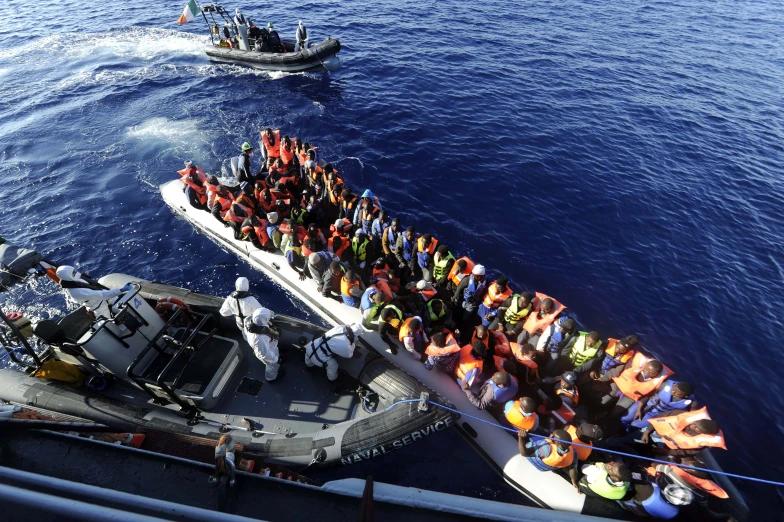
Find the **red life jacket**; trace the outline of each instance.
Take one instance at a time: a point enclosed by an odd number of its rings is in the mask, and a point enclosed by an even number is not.
[[[281,141],[280,148],[280,157],[285,165],[289,165],[293,161],[295,153],[293,146],[293,144],[291,148],[287,148]]]

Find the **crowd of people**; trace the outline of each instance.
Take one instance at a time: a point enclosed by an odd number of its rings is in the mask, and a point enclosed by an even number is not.
[[[607,339],[595,331],[582,331],[561,302],[540,292],[516,291],[503,275],[490,280],[484,266],[465,256],[458,256],[430,231],[423,231],[389,214],[371,190],[355,191],[333,165],[320,159],[317,147],[269,128],[261,131],[261,169],[251,169],[255,148],[247,141],[231,163],[237,184],[225,185],[189,161],[179,173],[191,205],[211,213],[215,219],[233,230],[235,239],[247,241],[263,251],[280,252],[302,280],[313,279],[322,295],[361,311],[363,328],[377,331],[393,353],[398,353],[398,343],[427,369],[451,373],[472,404],[493,414],[504,425],[518,430],[519,451],[539,470],[560,473],[585,495],[612,500],[636,515],[667,519],[683,511],[704,519],[729,520],[728,515],[711,510],[707,501],[728,496],[707,474],[675,466],[679,464],[701,467],[700,451],[709,447],[725,449],[723,432],[696,398],[691,384],[673,379],[674,371],[644,352],[636,335]],[[672,462],[649,467],[602,452],[600,448],[623,450]],[[267,378],[278,379],[277,361],[269,361]],[[310,362],[327,368],[331,356],[327,349],[318,360]],[[340,327],[345,338],[362,329]]]

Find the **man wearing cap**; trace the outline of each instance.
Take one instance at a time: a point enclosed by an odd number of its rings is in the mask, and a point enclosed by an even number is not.
[[[271,212],[267,214],[267,233],[273,244],[276,250],[280,249],[282,238],[282,234],[279,229],[279,217],[277,212]]]
[[[353,358],[357,338],[364,332],[360,324],[355,323],[347,326],[340,325],[328,330],[323,336],[313,339],[306,347],[305,363],[307,367],[317,367],[326,368],[327,378],[333,382],[338,379],[338,363],[335,357]]]
[[[306,270],[307,274],[320,285],[323,279],[324,274],[332,261],[338,261],[338,257],[334,253],[323,250],[322,251],[314,252],[309,255]]]
[[[242,145],[242,151],[237,160],[236,170],[235,175],[237,176],[239,183],[248,182],[252,185],[255,181],[255,178],[252,173],[250,159],[253,155],[254,149],[249,142],[244,142]]]
[[[465,392],[468,399],[477,409],[496,410],[500,412],[500,408],[507,402],[511,401],[517,393],[517,383],[512,378],[509,373],[500,371],[494,373],[491,379],[485,382],[480,389],[478,394],[474,394],[470,388],[470,384],[465,380],[461,383],[461,387]],[[481,342],[477,343],[483,346]]]
[[[219,311],[221,316],[228,317],[234,316],[238,327],[242,333],[244,338],[247,340],[246,330],[244,328],[245,319],[250,318],[255,310],[262,308],[257,299],[249,292],[249,280],[244,277],[239,277],[235,282],[235,291],[225,299]]]
[[[463,323],[467,323],[475,314],[478,307],[481,302],[487,286],[485,279],[485,266],[478,264],[473,268],[470,276],[462,279],[455,290],[452,300],[454,304],[460,306],[463,310]]]

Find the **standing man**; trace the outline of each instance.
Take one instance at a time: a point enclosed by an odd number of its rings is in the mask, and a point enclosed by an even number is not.
[[[285,369],[281,369],[278,342],[280,335],[279,331],[269,324],[274,315],[272,311],[262,307],[254,311],[252,317],[246,318],[245,323],[244,333],[257,358],[266,365],[265,376],[267,383],[277,382],[285,373]]]
[[[248,341],[247,333],[244,327],[246,318],[250,318],[255,310],[260,309],[261,305],[253,295],[249,293],[249,282],[247,278],[243,277],[239,277],[235,283],[235,291],[225,299],[220,309],[220,314],[225,317],[235,316],[237,326],[242,333],[245,340]]]
[[[255,178],[252,172],[250,159],[253,155],[254,149],[249,142],[243,142],[241,149],[241,153],[237,158],[236,162],[237,164],[234,173],[238,179],[238,183],[248,182],[252,187],[255,183]],[[232,161],[232,167],[234,171],[234,165]]]
[[[295,53],[303,49],[307,49],[308,45],[307,43],[308,39],[307,30],[305,26],[300,19],[296,33],[296,40]]]

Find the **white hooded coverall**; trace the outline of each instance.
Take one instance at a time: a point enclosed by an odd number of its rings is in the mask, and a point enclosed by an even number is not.
[[[337,356],[348,358],[352,358],[355,347],[356,338],[363,333],[363,328],[358,324],[355,323],[348,326],[337,326],[329,330],[321,337],[316,338],[307,345],[306,352],[305,362],[308,367],[317,366],[326,368],[327,376],[330,381],[335,381],[338,376],[338,363],[334,357]],[[353,332],[355,339],[353,343],[349,338],[346,333],[347,328]]]
[[[235,283],[235,287],[236,291],[226,298],[220,309],[220,314],[225,317],[235,316],[236,323],[246,341],[248,341],[247,333],[244,328],[244,319],[252,317],[253,312],[262,307],[255,297],[249,295],[244,297],[237,297],[237,292],[248,292],[249,288],[249,282],[247,278],[243,277],[239,277]]]
[[[116,289],[106,290],[87,288],[63,288],[64,292],[68,300],[78,306],[83,305],[97,317],[109,318],[110,314],[109,305],[107,301],[116,297],[123,293],[123,289]],[[57,277],[62,281],[68,281],[80,283],[88,283],[81,278],[81,274],[77,272],[72,266],[63,265],[57,268],[56,273]]]
[[[277,378],[280,366],[279,361],[279,356],[278,339],[273,339],[268,335],[264,333],[257,333],[249,332],[248,329],[254,325],[260,327],[269,326],[273,313],[268,309],[261,307],[253,312],[252,317],[246,318],[246,326],[243,330],[249,343],[258,359],[262,361],[266,366],[265,377],[267,381],[271,381]]]

